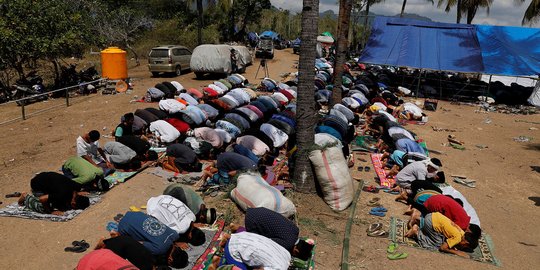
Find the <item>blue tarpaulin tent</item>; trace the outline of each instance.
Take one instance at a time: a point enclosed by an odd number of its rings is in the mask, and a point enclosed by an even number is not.
[[[454,24],[430,22],[399,18],[377,17],[373,23],[371,36],[358,62],[428,69],[462,72],[474,72],[491,74],[517,76],[522,75],[540,75],[540,29],[531,28]]]

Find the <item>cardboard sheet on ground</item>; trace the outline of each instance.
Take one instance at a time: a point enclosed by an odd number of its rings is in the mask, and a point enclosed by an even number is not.
[[[480,262],[487,263],[499,266],[501,265],[499,261],[494,254],[494,246],[492,240],[490,236],[482,232],[482,237],[480,238],[478,247],[474,251],[473,253],[470,253],[471,259]],[[391,217],[390,224],[389,236],[390,240],[399,244],[417,248],[422,249],[415,240],[405,237],[407,230],[407,221],[400,219],[396,217]],[[447,253],[443,253],[452,256],[456,256]]]
[[[427,122],[413,120],[399,119],[398,118],[399,125],[400,123],[403,127],[404,126],[408,124],[417,125],[425,125]]]

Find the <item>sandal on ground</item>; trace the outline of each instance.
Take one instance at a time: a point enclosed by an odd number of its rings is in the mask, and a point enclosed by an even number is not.
[[[394,195],[398,195],[401,193],[398,191],[394,191],[390,189],[383,190],[385,191],[383,192],[388,193]]]
[[[90,244],[85,241],[86,240],[82,240],[80,241],[73,241],[72,244],[74,247],[80,246],[86,248],[86,249],[90,247]]]
[[[464,179],[458,178],[454,178],[453,181],[460,184],[464,185],[471,188],[475,188],[476,186],[475,182],[477,181]]]
[[[387,257],[387,258],[391,260],[395,260],[404,259],[408,257],[408,254],[404,252],[403,253],[399,252],[401,253],[388,254]]]
[[[382,205],[378,202],[371,202],[371,201],[367,203],[367,206],[374,207],[378,207]]]
[[[13,192],[13,193],[5,195],[5,198],[20,197],[21,195],[21,193],[19,192]]]
[[[120,213],[119,213],[112,219],[117,222],[118,222],[122,219],[124,215]]]
[[[371,215],[383,217],[387,214],[384,212],[382,212],[370,210],[369,214]]]
[[[83,252],[87,250],[88,249],[82,246],[70,246],[72,247],[67,247],[63,250],[66,252],[82,253]]]
[[[108,222],[106,227],[107,231],[111,232],[115,231],[116,233],[118,230],[118,223],[114,222],[110,221],[112,222]]]
[[[387,249],[387,253],[391,254],[395,253],[398,247],[398,244],[394,242],[393,242],[391,243],[390,243]]]
[[[386,231],[382,230],[377,230],[373,232],[369,232],[368,231],[367,236],[374,237],[386,237],[387,234]]]
[[[378,212],[387,212],[387,209],[385,207],[379,206],[381,207],[375,207],[371,209],[371,211]]]
[[[367,166],[365,166],[364,169],[365,172],[369,172],[371,168]]]
[[[364,167],[360,166],[356,169],[361,172],[364,170]]]
[[[373,186],[365,186],[361,189],[364,191],[374,193],[378,193],[379,191],[379,189]]]
[[[372,223],[374,224],[370,224],[370,225],[366,230],[366,232],[371,233],[382,229],[383,225],[382,223]]]

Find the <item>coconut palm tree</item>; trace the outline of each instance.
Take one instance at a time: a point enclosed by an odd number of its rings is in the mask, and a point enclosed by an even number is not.
[[[340,102],[342,98],[341,92],[342,80],[342,74],[344,70],[344,65],[347,59],[348,37],[352,6],[352,0],[340,0],[339,3],[340,5],[338,19],[338,24],[336,54],[336,58],[333,77],[334,81],[334,88],[332,93],[331,104],[332,105]]]
[[[313,84],[315,74],[314,70],[316,54],[316,39],[318,32],[319,4],[319,0],[303,0],[302,19],[301,23],[302,27],[301,36],[302,44],[300,48],[298,92],[297,101],[297,109],[296,113],[297,129],[296,135],[297,141],[297,148],[294,169],[294,181],[296,189],[300,192],[311,193],[315,193],[315,185],[311,165],[309,158],[309,152],[314,142],[314,129],[316,121],[315,103],[314,99]]]
[[[403,16],[407,2],[407,0],[403,0],[402,8],[401,10],[400,17],[404,17]],[[434,0],[425,0],[431,2],[433,6],[434,3]]]
[[[523,16],[522,23],[522,25],[528,24],[530,25],[536,22],[537,22],[540,17],[540,0],[531,0],[531,2],[525,12]],[[524,0],[515,0],[520,4],[524,3],[526,1]]]
[[[366,26],[368,25],[369,15],[370,6],[386,1],[384,0],[364,0],[368,2],[366,2],[366,9],[365,13],[366,15],[364,25]]]
[[[462,15],[467,15],[467,24],[471,24],[474,18],[478,8],[486,8],[488,15],[489,13],[491,4],[493,3],[493,0],[439,0],[437,6],[440,7],[445,5],[445,12],[449,12],[453,6],[457,6],[456,11],[457,9],[457,18],[456,22],[460,24]]]

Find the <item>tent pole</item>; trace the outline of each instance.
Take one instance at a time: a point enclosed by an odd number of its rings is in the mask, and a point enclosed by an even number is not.
[[[489,96],[490,92],[490,88],[492,79],[492,75],[490,75],[488,84],[486,96]]]
[[[416,91],[416,98],[418,98],[420,86],[422,71],[424,70],[420,69],[418,80]]]

